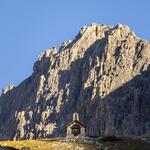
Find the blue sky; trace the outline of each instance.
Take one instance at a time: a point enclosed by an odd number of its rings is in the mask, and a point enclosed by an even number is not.
[[[10,83],[14,83],[16,87],[21,81],[22,81],[31,75],[34,62],[36,61],[39,53],[47,48],[54,46],[59,47],[61,43],[65,40],[73,39],[76,35],[82,26],[86,25],[90,25],[92,22],[96,22],[100,24],[104,24],[113,25],[120,23],[128,25],[138,36],[147,40],[150,41],[150,0],[0,0],[0,91],[4,87]]]

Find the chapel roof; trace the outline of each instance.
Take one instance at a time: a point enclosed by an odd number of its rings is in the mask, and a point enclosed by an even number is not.
[[[66,128],[74,123],[78,124],[84,127],[86,127],[84,124],[77,120],[75,120],[71,122],[66,125],[65,128]]]

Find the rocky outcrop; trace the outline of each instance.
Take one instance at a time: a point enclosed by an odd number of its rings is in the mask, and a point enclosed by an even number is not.
[[[12,83],[10,84],[4,88],[3,87],[2,94],[5,94],[10,91],[14,88],[14,85]]]
[[[125,25],[118,25],[114,27],[102,25],[92,24],[91,26],[82,28],[79,33],[73,41],[65,42],[61,46],[59,51],[57,52],[56,48],[51,48],[41,54],[38,59],[33,68],[33,74],[18,86],[10,91],[2,94],[0,98],[0,139],[27,139],[60,136],[65,136],[65,126],[72,118],[72,112],[78,112],[80,116],[80,120],[87,126],[87,134],[91,136],[113,135],[130,136],[150,136],[150,99],[150,43],[139,38]]]

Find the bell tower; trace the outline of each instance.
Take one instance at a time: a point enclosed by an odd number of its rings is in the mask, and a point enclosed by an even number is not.
[[[74,114],[73,112],[73,121],[77,120],[78,122],[79,120],[79,114],[75,112]]]

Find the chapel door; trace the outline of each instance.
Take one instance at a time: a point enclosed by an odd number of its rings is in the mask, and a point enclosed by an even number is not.
[[[76,124],[72,126],[72,134],[75,136],[79,135],[81,131],[80,126],[77,124]]]

